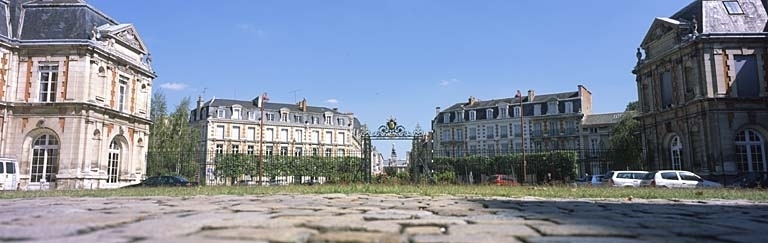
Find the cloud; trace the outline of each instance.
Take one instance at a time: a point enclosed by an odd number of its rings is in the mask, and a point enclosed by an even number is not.
[[[164,83],[160,85],[161,88],[171,90],[177,91],[185,89],[189,86],[188,85],[181,83],[175,83],[171,82],[173,83]]]
[[[334,98],[333,98],[326,100],[326,102],[332,104],[336,104],[340,102],[336,99]]]
[[[460,80],[453,78],[454,79],[441,80],[439,84],[441,86],[448,86],[452,84],[460,82]]]

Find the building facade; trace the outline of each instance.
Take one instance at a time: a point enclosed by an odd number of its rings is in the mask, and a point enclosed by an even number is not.
[[[580,134],[583,154],[580,166],[580,175],[587,173],[595,175],[605,173],[611,170],[614,164],[611,157],[611,137],[614,127],[626,116],[632,116],[636,114],[632,112],[617,112],[615,113],[593,114],[585,116],[581,125],[581,129]]]
[[[509,153],[513,152],[518,153],[524,149],[529,152],[559,149],[578,149],[581,145],[580,132],[582,119],[592,111],[592,94],[583,85],[578,85],[575,91],[559,93],[536,95],[533,90],[529,90],[527,96],[521,96],[484,101],[471,97],[465,102],[455,104],[444,110],[436,110],[437,114],[433,121],[434,141],[435,152],[442,156],[453,157],[471,155],[491,155]]]
[[[644,158],[650,169],[677,169],[688,170],[703,174],[733,174],[750,171],[767,171],[765,150],[768,133],[768,36],[766,32],[767,15],[765,1],[755,0],[727,1],[695,1],[669,17],[659,17],[653,21],[637,53],[638,62],[633,72],[636,76],[644,153]]]
[[[82,189],[113,188],[137,182],[143,178],[146,170],[146,145],[149,134],[149,113],[153,80],[156,76],[150,65],[149,51],[133,25],[120,23],[81,0],[52,0],[42,1],[0,0],[0,12],[4,13],[0,19],[0,115],[0,156],[14,158],[19,161],[21,189]]]
[[[202,145],[205,155],[205,164],[212,168],[217,154],[234,153],[241,153],[257,155],[261,153],[265,156],[319,156],[330,157],[349,156],[362,157],[361,145],[362,127],[358,119],[351,113],[344,113],[335,108],[308,106],[305,99],[296,104],[274,103],[266,102],[260,97],[252,101],[224,99],[218,99],[214,98],[203,104],[202,99],[198,100],[197,108],[191,111],[190,122],[195,126],[199,127],[202,133]]]

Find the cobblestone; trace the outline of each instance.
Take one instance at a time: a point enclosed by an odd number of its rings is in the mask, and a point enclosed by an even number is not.
[[[757,242],[763,239],[763,232],[768,232],[768,222],[765,218],[768,204],[737,200],[686,201],[682,200],[648,200],[636,199],[631,202],[605,199],[576,199],[508,198],[500,197],[486,198],[461,196],[377,195],[340,194],[310,195],[279,194],[275,195],[120,198],[42,198],[3,200],[0,204],[0,241],[45,242],[312,242],[587,242]]]

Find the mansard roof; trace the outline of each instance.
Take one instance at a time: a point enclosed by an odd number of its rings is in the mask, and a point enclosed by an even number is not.
[[[507,104],[512,106],[519,105],[520,100],[516,97],[509,97],[507,98],[495,99],[483,101],[484,100],[478,100],[473,104],[471,105],[466,102],[457,103],[442,111],[443,112],[466,110],[476,109],[481,108],[489,108],[496,107],[501,104]],[[534,94],[534,99],[530,101],[528,96],[523,96],[523,102],[527,105],[531,103],[544,103],[554,99],[557,100],[561,100],[575,98],[579,97],[579,91],[573,91],[571,92],[567,92],[548,94]]]
[[[251,109],[249,110],[259,109],[252,101],[244,100],[222,99],[215,98],[203,104],[203,106],[214,107],[231,107],[235,105],[239,105],[245,109]],[[300,108],[298,104],[278,103],[268,102],[264,102],[264,109],[268,111],[277,111],[283,108],[287,108],[291,111],[300,111]],[[307,113],[320,113],[331,112],[335,114],[345,114],[332,108],[325,107],[311,106],[307,106]]]
[[[768,20],[768,7],[765,0],[738,0],[738,5],[743,13],[729,13],[723,0],[696,0],[669,17],[670,18],[656,18],[647,33],[642,43],[643,45],[656,39],[660,36],[670,31],[676,31],[680,28],[693,28],[695,25],[697,33],[701,34],[724,33],[759,33],[766,32]],[[659,26],[664,26],[670,29],[660,29]]]

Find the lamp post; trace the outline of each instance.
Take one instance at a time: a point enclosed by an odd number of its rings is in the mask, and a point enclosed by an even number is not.
[[[523,118],[524,114],[523,103],[523,98],[521,94],[520,90],[517,90],[517,95],[519,99],[520,107],[520,114],[521,142],[522,153],[523,165],[523,183],[525,183],[526,182],[527,170],[526,151],[525,146],[524,123]]]
[[[263,150],[264,128],[264,103],[268,100],[269,100],[266,92],[265,92],[257,99],[259,100],[258,105],[260,109],[260,129],[259,152],[259,183],[261,184],[263,183],[262,179],[263,175]]]

